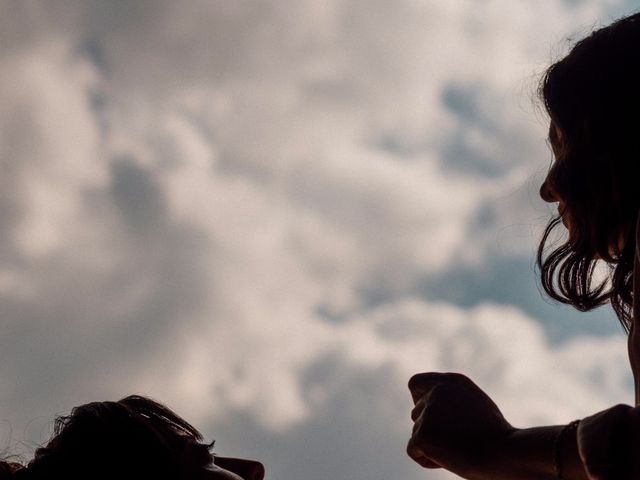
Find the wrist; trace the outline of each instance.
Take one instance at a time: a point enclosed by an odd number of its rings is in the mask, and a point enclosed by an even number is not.
[[[588,478],[578,452],[576,433],[576,428],[569,428],[565,425],[519,429],[513,429],[499,441],[494,443],[487,449],[481,466],[478,470],[478,475],[470,476],[473,480],[557,480],[557,465],[561,466],[562,479],[571,480],[584,480]]]
[[[522,443],[523,433],[526,429],[511,428],[502,434],[484,442],[482,450],[478,454],[478,461],[476,467],[472,473],[468,478],[470,480],[495,480],[520,478],[520,476],[515,474],[517,469],[521,468],[521,463],[516,460],[519,451],[522,450]]]
[[[548,426],[544,427],[526,428],[522,429],[514,428],[487,446],[477,475],[468,478],[474,480],[555,480],[554,455],[554,444],[564,426]]]

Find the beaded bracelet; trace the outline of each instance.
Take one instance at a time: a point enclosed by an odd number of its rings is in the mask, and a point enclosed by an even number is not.
[[[574,420],[568,424],[563,427],[558,433],[555,438],[554,443],[554,467],[556,478],[558,480],[564,480],[562,473],[563,466],[562,463],[562,453],[561,451],[564,438],[572,431],[576,430],[581,420]]]

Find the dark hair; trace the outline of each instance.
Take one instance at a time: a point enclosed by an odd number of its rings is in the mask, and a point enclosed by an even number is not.
[[[17,462],[5,461],[0,461],[0,480],[10,479],[14,473],[25,468],[23,465]]]
[[[546,228],[538,248],[537,262],[543,288],[550,297],[586,312],[609,301],[627,333],[631,326],[632,280],[635,250],[636,221],[640,207],[640,71],[640,14],[634,14],[595,31],[577,43],[566,56],[548,68],[540,83],[539,94],[552,121],[562,135],[557,139],[550,129],[550,140],[555,146],[556,159],[549,173],[547,180],[565,203],[570,221],[570,238],[545,256],[551,233],[561,220],[560,216],[552,219]],[[594,285],[593,273],[599,259],[605,261],[610,269],[609,279]]]
[[[0,461],[0,479],[23,476],[27,479],[127,479],[180,479],[195,478],[198,471],[213,462],[210,445],[203,444],[200,432],[168,408],[150,399],[139,396],[129,396],[117,402],[94,402],[74,408],[69,416],[58,417],[55,422],[53,435],[47,445],[37,449],[33,460],[25,467]]]

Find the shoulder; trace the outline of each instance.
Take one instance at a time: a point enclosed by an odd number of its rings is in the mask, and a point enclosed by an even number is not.
[[[631,467],[635,470],[640,469],[640,459],[636,459],[637,455],[625,455],[624,451],[630,453],[629,446],[640,439],[640,410],[621,404],[597,413],[582,420],[579,425],[577,435],[578,448],[580,457],[591,480],[618,480],[627,476],[622,472],[628,472]],[[639,465],[633,465],[634,461]]]

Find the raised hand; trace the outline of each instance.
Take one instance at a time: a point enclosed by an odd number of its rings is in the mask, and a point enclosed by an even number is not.
[[[486,479],[491,477],[491,472],[500,454],[502,447],[515,429],[506,420],[495,403],[474,383],[466,376],[454,373],[438,373],[433,372],[414,375],[408,383],[415,406],[411,414],[414,425],[412,435],[407,447],[407,452],[410,457],[425,468],[444,468],[464,478],[473,479]]]

